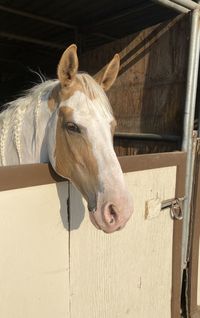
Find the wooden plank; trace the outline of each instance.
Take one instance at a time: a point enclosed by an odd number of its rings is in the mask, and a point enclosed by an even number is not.
[[[192,314],[191,318],[200,318],[200,311],[197,312],[193,314]]]
[[[45,317],[52,318],[58,317],[63,318],[69,317],[69,254],[68,250],[69,238],[66,200],[68,196],[68,183],[57,184],[38,186],[30,188],[13,190],[0,192],[0,200],[1,204],[0,213],[0,299],[0,317],[11,318],[41,318]]]
[[[71,187],[70,198],[70,290],[71,318],[99,317],[104,318],[130,317],[145,318],[149,317],[160,318],[171,318],[172,263],[173,221],[170,217],[169,209],[163,211],[156,217],[152,219],[145,219],[145,205],[148,200],[158,198],[162,200],[174,197],[176,184],[176,167],[170,167],[126,173],[125,178],[134,200],[135,211],[132,218],[124,229],[111,235],[107,235],[100,231],[96,230],[90,222],[85,203],[75,189]],[[80,210],[76,209],[79,204]]]
[[[4,191],[13,189],[29,187],[40,185],[47,184],[64,181],[66,180],[56,174],[52,168],[50,164],[27,164],[27,165],[0,167],[0,191]],[[169,166],[180,164],[186,159],[186,153],[182,152],[173,152],[168,153],[163,153],[134,156],[126,156],[118,158],[123,171],[126,172],[141,170],[151,169],[156,167],[160,167]]]
[[[40,163],[38,164],[32,164],[18,165],[12,166],[0,167],[0,191],[10,190],[12,189],[29,187],[58,182],[65,180],[57,175],[53,169],[50,164],[44,163]]]
[[[190,227],[189,253],[188,276],[188,303],[189,313],[192,318],[194,313],[200,312],[198,306],[200,306],[200,215],[199,211],[200,207],[200,140],[198,139],[197,141],[195,158],[194,169],[194,182],[193,186],[192,209]]]
[[[200,240],[198,240],[199,245],[198,258],[198,272],[196,273],[197,281],[197,298],[196,300],[197,306],[200,306]]]

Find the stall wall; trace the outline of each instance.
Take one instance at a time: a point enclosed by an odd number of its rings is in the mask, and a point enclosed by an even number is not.
[[[134,201],[134,213],[131,219],[123,230],[110,235],[97,230],[90,222],[85,202],[76,190],[66,182],[62,183],[35,186],[22,189],[0,191],[0,283],[0,316],[8,318],[41,318],[45,317],[98,318],[128,317],[147,318],[151,317],[158,318],[178,318],[180,302],[180,250],[181,232],[177,231],[180,221],[175,221],[171,218],[169,209],[160,210],[160,201],[173,198],[177,194],[177,185],[182,183],[183,171],[176,163],[180,154],[168,154],[167,158],[156,155],[147,160],[145,156],[134,158],[124,158],[125,179]],[[158,162],[162,161],[161,166],[157,167]],[[176,159],[168,161],[171,157]],[[135,162],[137,167],[133,169]],[[140,170],[140,166],[146,168]],[[150,161],[152,166],[149,170]]]
[[[198,266],[197,281],[197,306],[199,306],[200,308],[200,241],[197,243],[199,243],[199,247],[198,256],[199,254],[198,261]]]
[[[71,229],[70,242],[70,271],[71,309],[72,317],[81,318],[91,317],[106,318],[120,317],[155,318],[171,318],[172,263],[173,221],[170,216],[169,208],[152,216],[151,211],[147,217],[147,204],[154,201],[167,199],[175,197],[176,173],[176,167],[165,168],[129,173],[125,176],[134,201],[134,215],[123,230],[112,235],[106,235],[92,227],[87,212],[77,232]],[[72,188],[71,193],[71,225],[76,224],[77,215],[84,213],[86,206],[83,201],[82,208],[77,209],[78,193]]]
[[[189,251],[188,274],[188,285],[187,292],[188,310],[188,314],[190,318],[200,318],[200,139],[198,138],[196,142],[196,149],[194,167],[194,173],[193,192],[191,210],[190,228]]]
[[[104,66],[110,61],[114,54],[118,52],[121,58],[121,66],[118,78],[113,86],[108,93],[118,124],[117,128],[117,132],[147,133],[151,133],[167,135],[176,135],[180,136],[182,133],[182,122],[184,111],[185,91],[188,50],[188,43],[190,26],[189,16],[184,16],[180,15],[172,20],[153,26],[137,33],[105,45],[87,53],[81,57],[80,68],[94,74],[101,71]],[[133,141],[117,138],[115,141],[116,152],[120,155],[140,153],[148,153],[179,149],[180,147],[179,143],[165,142],[155,142]]]
[[[64,212],[60,210],[61,202],[66,205],[66,201],[68,194],[68,183],[46,185],[14,190],[0,192],[0,301],[0,317],[11,318],[42,318],[46,317],[51,318],[59,317],[60,318],[69,317],[69,252],[68,248],[69,244],[69,237],[67,227],[67,219],[64,215],[66,207]],[[66,223],[62,223],[62,215]]]

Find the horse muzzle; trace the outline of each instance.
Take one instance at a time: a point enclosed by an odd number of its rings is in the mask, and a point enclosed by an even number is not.
[[[89,216],[92,223],[96,228],[102,230],[106,233],[110,233],[121,230],[125,225],[129,219],[132,213],[132,210],[128,208],[124,209],[119,209],[114,203],[110,202],[106,202],[106,203],[102,205],[101,209],[96,208],[91,211],[90,212]]]

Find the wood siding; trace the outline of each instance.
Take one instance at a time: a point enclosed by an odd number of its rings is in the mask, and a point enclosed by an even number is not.
[[[180,16],[169,21],[151,27],[140,32],[98,48],[86,54],[81,57],[81,70],[86,70],[90,73],[94,74],[101,72],[102,68],[106,65],[115,53],[119,51],[121,58],[121,69],[117,80],[114,85],[108,93],[118,124],[117,131],[122,132],[145,133],[152,133],[168,135],[182,135],[182,130],[183,112],[184,106],[187,63],[188,49],[189,21],[189,16]],[[125,141],[118,138],[115,143],[118,155],[129,154],[158,152],[179,149],[180,144],[171,142],[164,143],[158,142],[147,142]]]

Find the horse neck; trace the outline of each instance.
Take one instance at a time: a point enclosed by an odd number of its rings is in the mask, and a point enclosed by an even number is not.
[[[46,130],[49,119],[52,114],[49,109],[47,103],[49,94],[51,90],[51,87],[46,87],[45,83],[40,85],[27,96],[19,99],[12,103],[8,109],[2,113],[0,120],[0,158],[1,165],[21,164],[45,162],[48,161],[48,155],[46,141]]]

